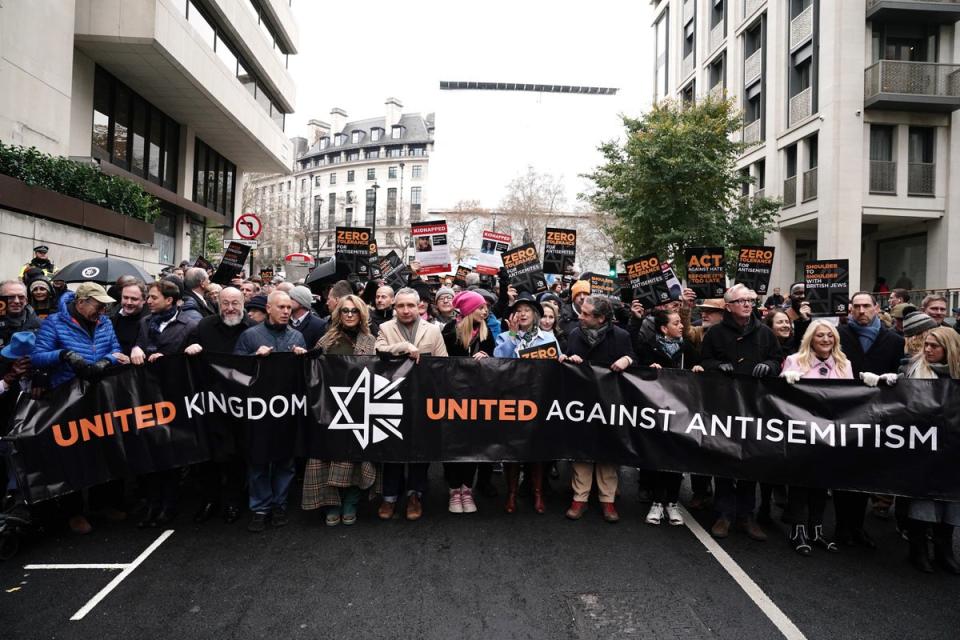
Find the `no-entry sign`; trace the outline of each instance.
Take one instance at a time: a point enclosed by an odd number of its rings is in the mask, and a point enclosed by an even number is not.
[[[254,213],[245,213],[238,218],[235,227],[236,234],[242,238],[248,240],[252,240],[258,237],[262,231],[263,226],[261,220]]]

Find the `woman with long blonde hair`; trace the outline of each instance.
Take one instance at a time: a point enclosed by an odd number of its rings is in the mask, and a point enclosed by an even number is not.
[[[362,491],[374,485],[377,476],[375,465],[368,462],[324,461],[309,458],[305,471],[301,506],[305,511],[326,507],[326,526],[351,525],[355,523],[357,508]],[[329,356],[375,355],[375,339],[369,331],[367,305],[357,295],[347,295],[340,298],[331,315],[331,321],[322,338],[315,345]]]
[[[794,384],[801,379],[853,379],[852,365],[841,349],[839,332],[833,324],[823,319],[814,319],[806,329],[797,352],[787,357],[781,375],[789,383]],[[788,492],[788,502],[782,519],[791,525],[790,541],[796,552],[805,556],[810,554],[814,545],[832,553],[839,552],[838,545],[823,534],[823,514],[825,509],[827,489],[790,486]]]

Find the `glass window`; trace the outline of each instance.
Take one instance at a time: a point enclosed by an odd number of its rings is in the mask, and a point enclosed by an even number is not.
[[[328,198],[328,227],[333,228],[335,225],[336,203],[337,193],[329,193]]]
[[[168,118],[165,123],[165,140],[163,154],[163,186],[170,190],[177,191],[179,148],[179,126]]]
[[[412,177],[415,178],[421,178],[422,176],[422,165],[413,165],[412,170]]]
[[[421,198],[422,188],[418,186],[411,188],[411,204],[420,205],[421,203]]]
[[[375,180],[376,178],[376,169],[374,168],[368,168],[367,171],[367,180]]]
[[[206,178],[206,146],[197,138],[195,149],[195,160],[194,171],[195,175],[193,201],[197,203],[203,203],[205,200]]]
[[[371,131],[371,141],[375,142],[380,140],[382,135],[383,130],[379,128],[372,128]]]
[[[388,179],[396,179],[397,177],[397,169],[399,169],[395,166],[390,166],[388,169]]]
[[[402,127],[398,125],[394,125],[391,130],[391,139],[400,139],[402,134]]]
[[[351,134],[351,143],[355,144],[360,142],[360,131],[353,131]]]
[[[122,167],[129,167],[129,143],[130,109],[131,93],[122,85],[115,82],[114,101],[114,110],[113,158],[112,162]]]
[[[344,136],[341,134],[336,134],[334,137],[334,144],[335,146],[339,146],[343,144],[344,140]]]
[[[224,193],[224,205],[221,212],[228,216],[233,213],[235,204],[234,198],[236,170],[232,163],[226,162]]]
[[[146,125],[147,116],[145,103],[141,99],[137,98],[133,102],[133,112],[132,155],[131,172],[141,177],[144,175],[145,165]]]
[[[376,199],[376,189],[366,189],[365,218],[365,223],[367,226],[371,226],[375,224]]]
[[[222,38],[218,37],[216,41],[216,47],[215,51],[220,59],[221,59],[232,74],[237,74],[237,58],[225,41]]]
[[[328,148],[329,147],[329,143],[330,141],[328,137],[324,137],[320,139],[320,149],[323,150]]]
[[[354,182],[355,176],[355,171],[353,170],[348,170],[347,172],[347,176],[346,180],[348,184]]]
[[[249,72],[242,61],[238,60],[237,65],[237,77],[243,87],[249,91],[251,95],[256,96],[256,82],[254,77]]]
[[[176,224],[175,216],[167,212],[163,212],[157,218],[155,222],[154,245],[159,251],[158,261],[163,264],[174,264]]]
[[[347,160],[348,162],[357,161],[360,159],[360,155],[359,151],[353,151],[347,153]]]
[[[110,151],[109,132],[111,109],[111,79],[98,68],[95,74],[93,116],[92,143],[92,156],[100,158],[109,158]]]
[[[211,49],[215,49],[215,30],[199,10],[194,0],[188,0],[188,8],[187,17],[188,21],[201,38]]]
[[[151,111],[151,117],[149,131],[148,162],[148,179],[152,182],[159,184],[161,183],[161,148],[163,144],[163,127],[164,119],[161,113],[155,107]]]
[[[320,176],[316,176],[314,179],[314,186],[318,187],[322,185],[321,184]]]
[[[271,102],[269,97],[263,89],[259,82],[257,86],[256,96],[256,100],[269,116],[271,107]]]
[[[397,210],[397,194],[398,192],[396,188],[388,188],[387,193],[387,225],[393,225],[397,224],[396,218]]]

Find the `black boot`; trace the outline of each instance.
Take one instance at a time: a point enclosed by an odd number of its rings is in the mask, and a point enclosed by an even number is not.
[[[947,571],[955,575],[960,575],[960,567],[955,556],[953,548],[953,537],[954,527],[943,523],[939,523],[934,526],[934,545],[936,561]]]
[[[929,557],[926,533],[927,526],[926,523],[910,519],[908,522],[908,526],[910,549],[910,559],[913,565],[919,570],[925,573],[933,573],[934,570]]]
[[[790,541],[795,551],[801,555],[805,556],[809,556],[812,550],[811,546],[807,538],[806,528],[805,525],[794,524],[791,530]]]
[[[839,549],[838,545],[824,536],[822,524],[812,524],[810,526],[813,536],[810,542],[815,545],[831,553],[838,553]]]

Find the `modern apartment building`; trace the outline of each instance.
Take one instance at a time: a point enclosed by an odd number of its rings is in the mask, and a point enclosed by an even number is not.
[[[890,287],[906,284],[918,288],[960,287],[960,45],[960,3],[956,0],[653,0],[655,99],[697,100],[709,93],[728,96],[744,111],[743,141],[750,145],[740,159],[740,167],[757,181],[744,196],[762,194],[784,200],[778,228],[767,240],[777,248],[774,284],[782,287],[802,277],[802,262],[811,259],[849,258],[851,288],[870,288],[883,276]]]
[[[410,238],[410,223],[426,218],[429,163],[434,143],[434,114],[402,113],[403,104],[397,98],[387,98],[382,116],[350,121],[344,109],[332,108],[328,122],[310,120],[310,140],[293,138],[297,150],[292,175],[257,175],[247,195],[251,211],[258,212],[264,221],[265,237],[258,249],[257,261],[279,265],[289,253],[304,253],[324,257],[334,255],[336,226],[373,227],[381,255],[393,250],[402,256],[406,253]]]
[[[32,244],[48,244],[58,265],[109,248],[112,255],[126,255],[152,268],[193,259],[202,252],[207,227],[232,227],[247,172],[290,171],[294,149],[284,130],[285,116],[294,109],[295,85],[287,69],[288,58],[297,52],[298,35],[289,0],[47,0],[0,2],[0,138],[4,143],[38,147],[42,151],[98,164],[103,172],[131,178],[160,200],[163,213],[155,223],[152,243],[138,244],[127,239],[9,212],[4,215],[16,216],[14,230],[3,227],[5,253],[16,263],[29,259]],[[4,254],[3,273],[10,273]]]

